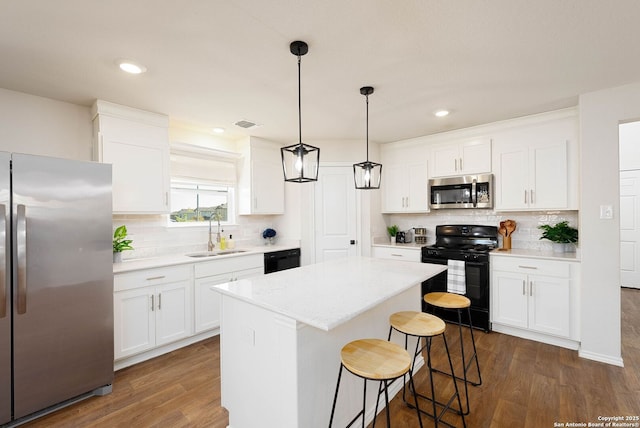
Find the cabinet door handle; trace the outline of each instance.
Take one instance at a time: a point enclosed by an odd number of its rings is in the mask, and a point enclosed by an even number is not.
[[[538,267],[531,266],[519,265],[518,268],[527,269],[532,269],[536,270],[537,268]]]
[[[166,277],[163,274],[162,276],[150,277],[146,279],[148,281],[162,279]]]
[[[155,297],[152,293],[151,298],[151,311],[154,311],[155,301]]]
[[[530,191],[530,200],[533,205],[535,203],[534,198],[534,192],[532,188]]]
[[[158,298],[158,310],[161,310],[161,293],[159,293]]]
[[[461,157],[459,161],[460,165],[460,171],[464,170],[463,169],[463,161]]]
[[[396,257],[403,257],[402,254],[396,254],[392,253],[391,256]]]
[[[533,296],[533,292],[534,282],[532,281],[530,281],[530,291],[529,295],[532,296]]]
[[[454,159],[454,170],[457,171],[458,171],[458,160],[456,159]]]
[[[526,287],[525,282],[527,281],[523,280],[522,281],[522,295],[526,295]]]
[[[527,194],[527,190],[525,188],[524,193],[524,203],[527,204],[528,202]]]

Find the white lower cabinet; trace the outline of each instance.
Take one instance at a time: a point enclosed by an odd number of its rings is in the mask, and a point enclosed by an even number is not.
[[[396,247],[378,246],[372,246],[372,257],[376,258],[394,260],[401,260],[406,261],[421,262],[421,248],[417,247],[411,248],[403,248],[400,246]]]
[[[220,294],[210,289],[212,285],[264,274],[263,253],[228,257],[221,257],[214,260],[114,274],[114,368],[117,370],[166,353],[218,334],[220,323]]]
[[[499,256],[491,256],[492,279],[491,283],[492,305],[492,326],[494,330],[572,348],[579,339],[578,324],[578,263],[565,261]]]
[[[114,279],[114,356],[116,360],[143,352],[164,344],[190,336],[193,330],[192,313],[192,284],[190,266],[175,267],[145,270],[131,273],[116,275]]]
[[[264,275],[263,254],[230,259],[222,259],[199,263],[194,266],[195,306],[195,332],[198,333],[220,327],[220,293],[210,289],[212,286],[245,278]]]

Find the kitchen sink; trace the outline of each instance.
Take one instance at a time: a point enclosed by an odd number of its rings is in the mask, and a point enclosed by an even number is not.
[[[223,250],[219,251],[209,251],[194,253],[186,254],[186,256],[196,258],[212,257],[217,256],[232,254],[243,253],[247,251],[248,250]]]
[[[196,253],[186,254],[187,257],[200,258],[207,257],[211,257],[216,256],[219,254],[216,252],[198,252],[200,253]]]

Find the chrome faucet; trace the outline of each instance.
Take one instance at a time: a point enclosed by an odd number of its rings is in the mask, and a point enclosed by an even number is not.
[[[212,241],[212,237],[211,222],[213,215],[210,215],[209,218],[209,232],[208,237],[209,235],[208,244],[208,251],[213,251],[215,246],[213,242]]]

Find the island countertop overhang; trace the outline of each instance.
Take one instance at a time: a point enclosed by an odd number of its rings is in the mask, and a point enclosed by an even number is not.
[[[372,308],[447,269],[444,265],[375,259],[366,257],[355,257],[324,262],[278,272],[267,275],[212,286],[212,289],[224,294],[272,311],[313,327],[326,331],[334,329]]]

